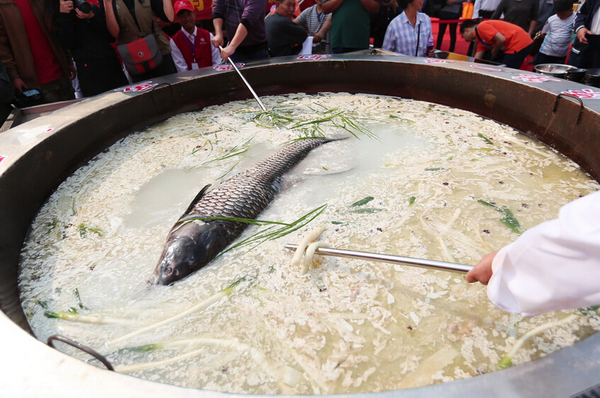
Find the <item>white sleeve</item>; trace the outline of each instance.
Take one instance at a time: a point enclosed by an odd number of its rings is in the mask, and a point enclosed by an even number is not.
[[[479,11],[481,7],[481,0],[475,0],[473,12],[472,19],[476,19],[479,18]]]
[[[171,53],[173,60],[178,72],[188,71],[187,70],[187,64],[180,50],[177,46],[173,39],[170,39]]]
[[[222,62],[221,54],[219,48],[216,47],[212,45],[212,40],[214,36],[212,33],[210,33],[211,47],[212,62],[212,66],[215,66],[221,64]]]
[[[528,230],[516,241],[500,250],[494,259],[492,266],[493,274],[488,285],[488,296],[493,304],[506,311],[521,314],[525,316],[534,316],[545,312],[585,307],[600,304],[600,190],[566,205],[560,210],[558,219],[548,221]]]

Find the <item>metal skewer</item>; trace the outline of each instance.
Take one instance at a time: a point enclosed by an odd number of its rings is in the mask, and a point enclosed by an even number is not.
[[[351,258],[384,262],[414,266],[422,268],[465,273],[471,270],[475,266],[433,260],[412,258],[385,254],[330,248],[321,247],[316,249],[315,254],[330,256],[346,257]],[[297,249],[297,245],[291,244],[286,244],[284,248],[295,251]]]
[[[233,61],[230,57],[228,57],[228,61],[238,74],[247,87],[248,88],[263,111],[264,112],[268,112],[267,109],[258,96],[251,86],[241,73]],[[280,128],[276,125],[275,125],[276,128],[279,132]],[[223,50],[222,46],[218,46],[221,51]],[[270,117],[272,122],[274,122],[270,114],[269,117],[269,119]]]

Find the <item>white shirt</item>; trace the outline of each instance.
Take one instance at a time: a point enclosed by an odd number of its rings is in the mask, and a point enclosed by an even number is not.
[[[474,8],[472,18],[475,19],[479,18],[479,12],[480,10],[489,11],[495,11],[499,4],[501,0],[476,0],[474,4]]]
[[[506,311],[521,314],[525,316],[534,316],[545,312],[591,306],[600,304],[600,190],[568,204],[561,208],[558,219],[548,221],[528,230],[516,241],[500,250],[494,259],[492,266],[493,274],[488,285],[488,296],[493,304]]]
[[[547,33],[547,35],[544,39],[539,51],[544,54],[550,56],[562,57],[568,54],[572,31],[575,18],[575,12],[571,16],[563,20],[556,15],[550,16],[542,30],[542,33]]]
[[[173,39],[170,39],[170,43],[172,51],[171,54],[176,67],[178,72],[188,71],[187,64],[180,50],[177,46]],[[211,45],[212,66],[219,65],[222,61],[219,49]],[[181,28],[182,33],[186,36],[191,43],[195,43],[195,37],[196,37],[198,28],[196,26],[193,33],[189,34],[185,29]],[[212,33],[210,33],[210,40],[214,37]],[[198,69],[197,63],[192,64],[197,66],[192,69]]]

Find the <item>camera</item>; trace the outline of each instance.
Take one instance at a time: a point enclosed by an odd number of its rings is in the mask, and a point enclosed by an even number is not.
[[[74,6],[80,10],[82,12],[86,14],[92,11],[92,7],[90,3],[84,0],[73,0],[73,2]]]

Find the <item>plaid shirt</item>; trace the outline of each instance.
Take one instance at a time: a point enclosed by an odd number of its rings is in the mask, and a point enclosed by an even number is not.
[[[414,56],[425,57],[425,51],[429,40],[433,41],[431,20],[425,13],[417,12],[417,20],[415,28],[411,25],[405,13],[404,12],[392,20],[387,29],[383,44],[383,49],[410,56]],[[420,30],[420,37],[417,50],[417,37]]]

